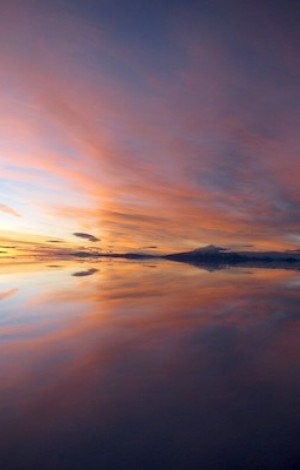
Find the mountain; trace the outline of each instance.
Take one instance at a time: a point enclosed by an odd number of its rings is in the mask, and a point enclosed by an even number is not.
[[[245,266],[268,267],[290,267],[292,266],[300,269],[300,250],[293,250],[281,252],[271,251],[260,252],[258,251],[232,251],[228,249],[211,245],[190,251],[166,255],[165,258],[170,260],[198,265],[202,264],[221,265],[236,265]]]

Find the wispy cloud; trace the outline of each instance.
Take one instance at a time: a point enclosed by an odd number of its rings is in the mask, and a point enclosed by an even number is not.
[[[9,206],[8,206],[4,204],[0,204],[0,212],[3,212],[7,214],[11,215],[15,217],[21,217],[21,215],[15,210]]]
[[[158,12],[164,19],[154,33],[159,45],[140,33],[140,25],[124,31],[124,37],[118,36],[115,16],[100,15],[105,2],[99,6],[97,25],[89,15],[80,15],[72,8],[61,8],[59,16],[45,4],[38,6],[29,1],[27,6],[15,8],[6,1],[0,18],[1,40],[0,50],[3,69],[0,98],[1,106],[0,120],[5,152],[0,156],[1,176],[5,182],[5,193],[10,193],[22,205],[22,228],[59,240],[69,233],[82,233],[94,238],[80,237],[90,241],[100,241],[90,231],[98,232],[104,246],[129,249],[150,244],[164,250],[193,247],[204,243],[284,247],[295,246],[300,225],[299,156],[300,94],[299,90],[300,68],[297,61],[299,45],[298,33],[289,23],[290,14],[285,7],[273,6],[271,16],[266,2],[241,8],[239,1],[215,2],[215,9],[208,4],[201,11],[192,4],[161,7]],[[10,215],[20,216],[14,209],[0,205],[0,211]],[[253,22],[247,21],[250,10]]]

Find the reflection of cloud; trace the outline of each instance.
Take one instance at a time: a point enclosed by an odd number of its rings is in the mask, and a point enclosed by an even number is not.
[[[72,274],[72,276],[78,277],[89,276],[94,274],[99,271],[98,270],[98,269],[93,268],[85,271],[80,271]]]
[[[93,242],[97,242],[101,240],[92,235],[87,233],[77,232],[75,233],[73,233],[73,235],[79,238],[88,239],[86,240]]]
[[[8,298],[13,296],[18,290],[17,288],[14,288],[4,292],[0,292],[0,301]]]
[[[104,468],[120,468],[120,456],[126,461],[136,462],[135,468],[153,468],[157,459],[151,449],[158,449],[162,468],[186,468],[186,462],[197,462],[191,468],[236,468],[242,458],[246,468],[285,468],[289,456],[297,456],[299,444],[299,418],[295,411],[299,405],[299,317],[295,316],[299,310],[299,292],[280,292],[281,283],[291,277],[289,273],[255,272],[251,277],[221,273],[214,276],[188,275],[185,266],[178,276],[172,265],[164,263],[159,270],[143,270],[131,263],[123,263],[106,270],[105,289],[100,289],[97,283],[87,282],[84,289],[72,289],[68,277],[60,276],[49,291],[44,283],[37,283],[37,291],[28,289],[28,303],[21,296],[1,330],[1,374],[0,401],[3,420],[1,428],[2,457],[10,453],[9,468],[32,468],[32,448],[36,450],[34,458],[37,468],[42,468],[50,454],[53,468],[60,468],[62,460],[67,468],[76,468],[84,459],[86,468],[95,468],[100,459]],[[292,321],[283,322],[278,316],[279,311],[288,312]],[[72,428],[71,439],[66,440],[65,435]],[[116,454],[116,443],[121,450]],[[141,447],[141,438],[147,445]],[[21,454],[14,451],[21,448]]]

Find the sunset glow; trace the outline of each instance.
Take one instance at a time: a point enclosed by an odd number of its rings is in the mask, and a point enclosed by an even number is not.
[[[0,470],[300,470],[300,188],[300,0],[0,0]]]
[[[130,2],[135,7],[129,15],[127,2],[61,1],[4,0],[1,4],[0,29],[1,70],[0,75],[0,200],[1,244],[10,243],[23,251],[27,247],[54,250],[52,239],[64,244],[63,248],[73,249],[82,243],[71,235],[75,232],[88,232],[100,239],[97,248],[107,251],[135,250],[162,252],[193,248],[211,243],[224,246],[252,245],[259,249],[281,249],[298,248],[300,239],[299,223],[300,207],[299,63],[298,59],[299,33],[291,12],[277,1],[268,15],[268,2],[220,2],[163,2],[154,9],[151,2]],[[0,256],[17,254],[12,249]]]

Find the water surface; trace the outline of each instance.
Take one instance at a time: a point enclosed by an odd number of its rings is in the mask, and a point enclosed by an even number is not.
[[[297,469],[300,463],[299,443],[300,437],[300,272],[259,269],[230,269],[211,272],[188,265],[165,261],[153,262],[111,261],[91,262],[52,261],[45,263],[29,263],[0,266],[0,410],[1,416],[0,439],[0,469],[204,469]]]

